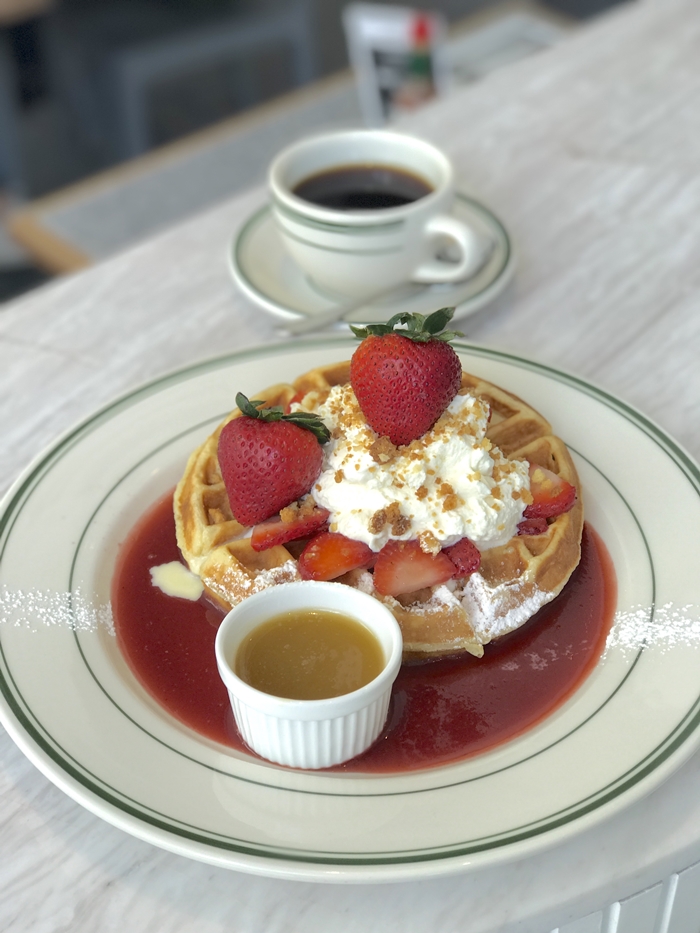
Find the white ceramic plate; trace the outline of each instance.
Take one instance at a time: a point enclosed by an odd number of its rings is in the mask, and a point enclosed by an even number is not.
[[[369,303],[352,314],[349,319],[357,323],[386,320],[399,311],[429,313],[438,307],[455,306],[455,318],[463,317],[482,309],[503,291],[512,277],[515,267],[514,253],[507,231],[495,215],[486,207],[463,194],[457,193],[454,209],[455,216],[469,225],[490,246],[486,252],[486,262],[469,278],[459,283],[427,285],[408,283],[385,300]],[[260,307],[279,319],[290,320],[311,316],[334,307],[334,301],[315,287],[285,250],[267,204],[255,212],[235,236],[229,252],[229,265],[234,280],[245,294]]]
[[[355,342],[344,339],[260,349],[210,361],[165,377],[118,400],[63,437],[25,472],[5,498],[0,515],[0,711],[5,727],[23,751],[59,787],[99,816],[139,837],[180,854],[228,867],[289,878],[332,881],[381,881],[433,876],[521,857],[578,833],[654,788],[689,756],[700,740],[700,641],[698,634],[700,535],[700,473],[697,466],[667,435],[622,402],[576,378],[508,354],[464,344],[458,347],[465,367],[517,393],[547,415],[570,446],[582,477],[588,518],[607,544],[617,571],[619,594],[613,637],[598,666],[570,700],[530,732],[472,760],[432,770],[391,776],[306,773],[281,769],[208,741],[174,721],[142,690],[121,657],[106,621],[111,576],[118,545],[146,507],[176,483],[188,453],[231,408],[236,391],[248,393],[350,354]]]

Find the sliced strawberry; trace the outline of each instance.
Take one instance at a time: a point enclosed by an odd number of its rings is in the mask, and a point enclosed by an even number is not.
[[[531,463],[529,468],[530,478],[530,491],[533,497],[533,502],[527,506],[523,514],[524,519],[541,518],[551,518],[569,511],[574,505],[576,498],[576,491],[575,487],[551,471],[536,464]]]
[[[300,556],[298,564],[300,574],[303,580],[327,581],[335,579],[351,570],[367,566],[372,562],[375,553],[363,542],[351,539],[341,534],[332,532],[322,532],[311,540]]]
[[[525,519],[520,522],[517,527],[517,535],[537,535],[546,533],[549,527],[546,518],[539,517],[537,518]]]
[[[476,572],[479,568],[481,563],[481,554],[471,540],[465,537],[453,545],[443,549],[442,553],[446,554],[456,568],[457,576],[464,577]]]
[[[396,596],[443,583],[455,575],[455,566],[447,555],[442,552],[432,555],[423,551],[417,540],[403,541],[389,540],[379,553],[374,568],[374,584],[377,591],[383,595]]]
[[[251,537],[251,544],[254,550],[261,551],[300,538],[309,536],[322,530],[326,524],[330,514],[327,509],[317,508],[309,514],[290,522],[285,522],[278,516],[256,525],[253,529]]]

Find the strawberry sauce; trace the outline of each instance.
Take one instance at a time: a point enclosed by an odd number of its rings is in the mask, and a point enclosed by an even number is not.
[[[486,647],[482,660],[470,656],[404,664],[395,683],[386,727],[377,742],[363,755],[334,769],[350,772],[399,772],[438,766],[474,755],[519,735],[552,712],[575,691],[596,664],[612,622],[616,591],[615,572],[602,540],[587,524],[584,529],[581,562],[562,593],[517,631]],[[234,748],[248,752],[236,730],[226,690],[217,672],[213,646],[222,614],[205,601],[193,602],[167,596],[151,584],[150,571],[152,566],[180,559],[175,537],[171,495],[166,496],[144,515],[122,546],[112,586],[112,604],[118,643],[140,684],[173,716],[203,736]]]

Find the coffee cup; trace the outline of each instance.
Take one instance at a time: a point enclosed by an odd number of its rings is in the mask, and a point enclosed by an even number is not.
[[[381,130],[356,130],[329,133],[304,139],[281,151],[268,171],[272,213],[286,250],[317,287],[335,297],[360,298],[390,290],[406,282],[449,283],[466,279],[480,266],[484,246],[473,230],[450,214],[455,196],[454,173],[450,161],[440,150],[423,140],[403,133]]]

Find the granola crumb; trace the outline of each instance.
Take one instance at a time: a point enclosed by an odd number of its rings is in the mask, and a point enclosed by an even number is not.
[[[297,502],[294,502],[279,511],[280,517],[283,523],[290,524],[294,522],[299,512],[299,506]]]
[[[381,532],[387,524],[390,525],[391,533],[394,537],[399,537],[406,533],[411,528],[411,519],[401,514],[400,507],[397,502],[392,502],[386,507],[379,510],[373,514],[368,523],[368,528],[372,534],[377,534]]]
[[[316,502],[310,494],[306,494],[299,502],[299,517],[304,518],[308,517],[316,510]]]
[[[369,453],[373,460],[378,464],[385,465],[393,461],[399,453],[398,449],[387,436],[380,436],[369,448]]]
[[[457,495],[453,494],[447,494],[443,500],[442,509],[444,511],[450,511],[454,510],[458,508],[460,503],[460,499]]]
[[[400,513],[400,507],[398,503],[394,502],[386,509],[387,519],[391,526],[391,533],[396,537],[403,535],[410,529],[411,523],[410,519]]]
[[[310,516],[316,508],[316,503],[311,495],[307,494],[301,499],[291,503],[287,506],[280,510],[280,517],[283,523],[288,524],[292,523],[300,518],[306,518]]]
[[[379,534],[386,524],[387,520],[386,509],[380,509],[373,514],[370,519],[368,525],[369,531],[373,534]]]
[[[418,536],[419,543],[422,550],[427,553],[434,555],[440,551],[441,547],[440,543],[431,531],[425,531]]]

